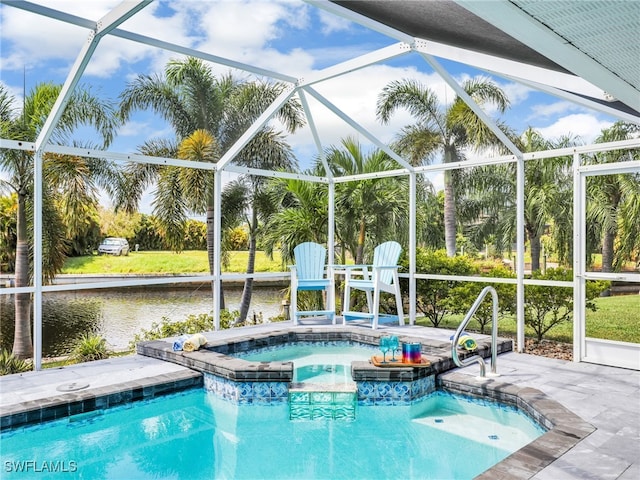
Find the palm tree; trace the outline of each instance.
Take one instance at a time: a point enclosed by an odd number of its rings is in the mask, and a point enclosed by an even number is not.
[[[406,80],[394,81],[385,86],[378,99],[376,114],[379,120],[386,124],[397,109],[404,108],[416,119],[416,123],[403,128],[399,135],[398,146],[401,152],[408,157],[414,165],[431,162],[437,153],[441,154],[444,163],[458,162],[465,159],[464,150],[469,148],[482,149],[499,145],[499,141],[492,132],[477,116],[460,97],[456,96],[450,105],[442,105],[435,92],[413,80]],[[462,87],[478,105],[491,104],[496,106],[501,113],[505,111],[509,102],[503,91],[490,80],[482,77],[465,81]],[[446,250],[448,256],[454,256],[456,252],[456,222],[454,177],[456,173],[446,169],[444,176],[444,217]]]
[[[176,138],[148,140],[139,150],[144,154],[175,157],[181,148],[181,158],[214,163],[285,89],[284,84],[276,84],[239,82],[230,75],[216,77],[208,66],[196,58],[169,61],[165,68],[164,76],[139,76],[121,93],[121,114],[126,121],[134,110],[152,109],[162,116],[173,128]],[[207,243],[210,273],[219,273],[213,263],[213,231],[214,219],[213,188],[214,172],[181,172],[181,168],[134,164],[128,167],[129,180],[122,195],[124,204],[130,210],[135,209],[145,189],[155,183],[154,213],[163,226],[164,232],[175,248],[179,250],[186,218],[191,214],[207,214]],[[283,105],[276,116],[289,132],[295,131],[303,122],[300,104],[292,100]],[[244,158],[245,152],[255,152],[264,137],[259,133],[241,152],[239,158]]]
[[[555,247],[560,258],[565,260],[570,252],[572,224],[572,186],[570,166],[571,157],[527,161],[525,165],[525,196],[524,227],[530,245],[531,271],[540,270],[541,246],[541,238],[548,226],[552,226]],[[462,218],[473,223],[468,230],[474,240],[478,243],[485,242],[488,237],[492,237],[500,250],[507,249],[515,236],[516,220],[516,181],[515,164],[506,164],[473,168],[460,177],[460,190],[465,192],[458,202],[458,207]],[[522,152],[531,152],[561,148],[578,144],[576,139],[568,135],[552,140],[546,139],[532,128],[528,128],[521,136],[512,140]]]
[[[0,267],[5,271],[14,271],[15,266],[16,234],[17,193],[10,194],[12,195],[0,197]]]
[[[309,241],[320,243],[325,243],[327,239],[328,207],[328,189],[325,184],[294,179],[271,179],[266,188],[266,194],[273,209],[267,217],[262,238],[266,254],[271,256],[276,248],[280,250],[283,264],[291,264],[294,260],[293,250],[298,244]],[[303,173],[315,176],[321,176],[323,169],[319,162],[314,167]]]
[[[587,183],[587,222],[590,236],[600,240],[602,255],[602,272],[610,272],[619,270],[627,260],[640,253],[640,174],[613,174],[590,177]],[[600,136],[596,139],[596,143],[624,140],[639,132],[638,126],[617,122],[611,127],[602,131]],[[594,154],[588,163],[606,163],[636,160],[640,157],[637,150],[626,150],[622,151],[611,151]]]
[[[389,178],[370,179],[337,184],[336,193],[336,237],[351,251],[356,263],[364,263],[365,243],[369,235],[371,243],[377,243],[385,238],[390,232],[395,239],[406,245],[408,228],[408,183],[406,178],[395,177]],[[356,140],[348,137],[342,140],[342,148],[330,147],[326,153],[326,159],[335,176],[340,176],[373,173],[398,168],[397,164],[384,152],[377,149],[366,155]]]
[[[234,210],[244,216],[248,227],[249,235],[247,274],[253,274],[255,270],[255,259],[260,222],[260,217],[264,221],[274,208],[265,189],[266,182],[264,177],[243,175],[235,181],[226,186],[225,200],[236,199],[237,204],[227,204],[229,209],[224,211],[231,217],[229,210]],[[281,134],[269,128],[265,128],[241,152],[237,159],[237,163],[249,167],[273,170],[286,170],[297,169],[297,165],[290,148]],[[239,322],[245,321],[251,302],[253,283],[253,278],[246,277],[240,307]]]
[[[30,262],[31,242],[43,241],[43,270],[44,282],[49,280],[61,269],[65,256],[67,235],[79,229],[87,207],[97,204],[98,187],[112,194],[112,187],[117,181],[112,164],[98,159],[89,159],[66,155],[45,154],[43,161],[43,236],[42,240],[30,238],[32,213],[34,160],[32,152],[17,150],[4,150],[0,155],[0,166],[7,176],[5,180],[1,180],[1,187],[17,194],[15,278],[16,287],[29,286],[31,273]],[[35,141],[61,90],[61,86],[48,83],[36,85],[25,99],[22,112],[14,112],[10,110],[11,101],[1,85],[0,104],[2,109],[0,134],[4,138],[26,141]],[[73,94],[51,136],[51,142],[68,145],[72,135],[77,128],[86,125],[94,127],[102,139],[102,148],[106,147],[110,142],[117,123],[112,106],[108,103],[91,94],[89,90],[78,88]],[[13,353],[17,358],[29,358],[32,354],[32,341],[30,327],[31,295],[22,293],[15,296],[15,331]],[[96,148],[85,143],[84,147]]]
[[[540,270],[541,244],[541,237],[544,233],[547,225],[553,224],[553,229],[556,247],[560,258],[568,258],[569,249],[566,245],[571,245],[571,236],[565,235],[572,230],[572,188],[571,157],[557,157],[534,161],[530,161],[525,164],[525,232],[529,241],[532,271]],[[551,150],[573,146],[580,142],[577,138],[567,135],[554,140],[547,140],[532,128],[528,128],[518,140],[516,144],[521,151],[528,152]],[[513,193],[515,199],[515,187]]]

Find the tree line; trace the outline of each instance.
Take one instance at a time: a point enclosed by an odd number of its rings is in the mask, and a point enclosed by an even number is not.
[[[87,87],[76,88],[51,137],[53,143],[106,150],[119,126],[128,121],[136,111],[151,110],[171,126],[172,136],[148,139],[137,147],[139,154],[215,164],[257,118],[286,88],[284,84],[242,80],[229,75],[216,76],[201,59],[170,60],[161,75],[138,75],[125,87],[116,103],[100,98]],[[153,225],[163,247],[178,251],[186,248],[191,216],[204,216],[210,273],[217,273],[213,263],[214,171],[133,162],[121,167],[111,160],[47,153],[43,159],[43,276],[49,282],[60,269],[66,255],[83,251],[96,241],[89,233],[95,226],[100,191],[110,197],[117,212],[137,213],[143,193],[153,187]],[[508,164],[444,171],[444,190],[438,193],[425,177],[419,176],[416,210],[418,245],[433,250],[444,248],[448,257],[456,256],[461,245],[478,250],[491,248],[497,256],[510,249],[515,239],[515,164]],[[223,251],[231,248],[239,227],[247,229],[249,257],[246,273],[253,273],[256,249],[281,250],[284,264],[291,262],[293,247],[303,241],[327,242],[327,184],[242,175],[225,186],[222,196]],[[433,90],[410,79],[389,83],[378,96],[376,119],[386,124],[399,109],[408,111],[415,122],[399,130],[391,147],[413,165],[424,165],[439,159],[446,163],[463,161],[469,152],[502,153],[505,148],[496,136],[458,96],[449,104],[442,103]],[[363,263],[374,245],[391,238],[408,245],[408,178],[386,177],[336,185],[336,254]],[[572,253],[572,184],[571,157],[525,162],[525,227],[533,271],[539,269],[542,249],[567,265]],[[601,252],[604,272],[619,268],[627,261],[638,258],[640,250],[640,174],[597,176],[588,180],[588,232],[590,253]],[[0,252],[13,252],[16,286],[29,286],[32,269],[33,151],[1,150],[0,157],[2,196],[0,207]],[[271,124],[265,125],[233,159],[237,165],[270,170],[300,171],[299,163],[285,137],[306,124],[301,104],[293,97],[275,114],[280,131]],[[45,82],[36,86],[26,97],[21,110],[6,89],[0,85],[0,137],[34,142],[62,87]],[[324,163],[319,155],[303,173],[326,176],[325,164],[335,176],[360,174],[400,168],[397,162],[381,149],[366,149],[351,137],[323,151]],[[569,135],[559,139],[546,139],[532,128],[518,134],[498,119],[498,125],[524,153],[577,144],[581,141]],[[508,97],[492,80],[480,77],[465,81],[463,88],[480,106],[492,106],[501,114],[510,106]],[[31,356],[30,294],[16,294],[15,356]],[[620,141],[638,133],[638,127],[618,122],[602,132],[596,142]],[[638,159],[637,149],[591,154],[582,163],[603,163]],[[251,300],[252,279],[246,279],[239,320],[246,318]],[[97,144],[73,137],[87,125],[96,131]],[[15,238],[15,246],[6,243],[8,238]]]

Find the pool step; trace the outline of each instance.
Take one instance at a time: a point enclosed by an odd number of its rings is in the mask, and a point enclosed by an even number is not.
[[[340,384],[332,385],[305,383],[293,383],[289,389],[289,398],[290,420],[305,419],[310,420],[322,418],[335,419],[355,419],[357,400],[357,387],[353,385],[344,385]]]

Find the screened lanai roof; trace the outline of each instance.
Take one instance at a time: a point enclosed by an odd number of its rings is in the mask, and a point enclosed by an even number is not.
[[[467,0],[393,0],[389,1],[341,0],[332,2],[345,8],[406,35],[436,43],[432,47],[437,52],[482,64],[482,67],[533,81],[546,89],[554,87],[597,103],[637,116],[640,109],[640,3],[635,1],[577,0],[542,1],[536,0],[499,0],[489,1]],[[526,66],[537,67],[534,71]]]

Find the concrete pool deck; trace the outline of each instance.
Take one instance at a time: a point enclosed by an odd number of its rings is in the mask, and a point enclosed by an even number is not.
[[[538,389],[595,427],[595,430],[550,464],[531,477],[518,476],[515,472],[496,478],[571,479],[640,479],[640,372],[636,371],[583,363],[576,363],[510,352],[499,355],[497,363],[500,382]],[[0,416],[28,405],[47,404],[64,395],[97,396],[111,393],[117,401],[122,401],[122,395],[117,394],[123,384],[134,385],[137,389],[155,392],[159,385],[170,383],[188,386],[197,384],[199,374],[185,367],[140,355],[117,358],[36,372],[0,377]],[[381,332],[447,341],[452,331],[423,327],[380,326]],[[219,339],[255,332],[267,332],[287,326],[291,328],[304,328],[309,325],[295,327],[290,324],[280,323],[209,333]],[[473,365],[439,375],[444,380],[466,375],[471,378],[478,375],[479,365]],[[75,392],[65,389],[87,386]]]

